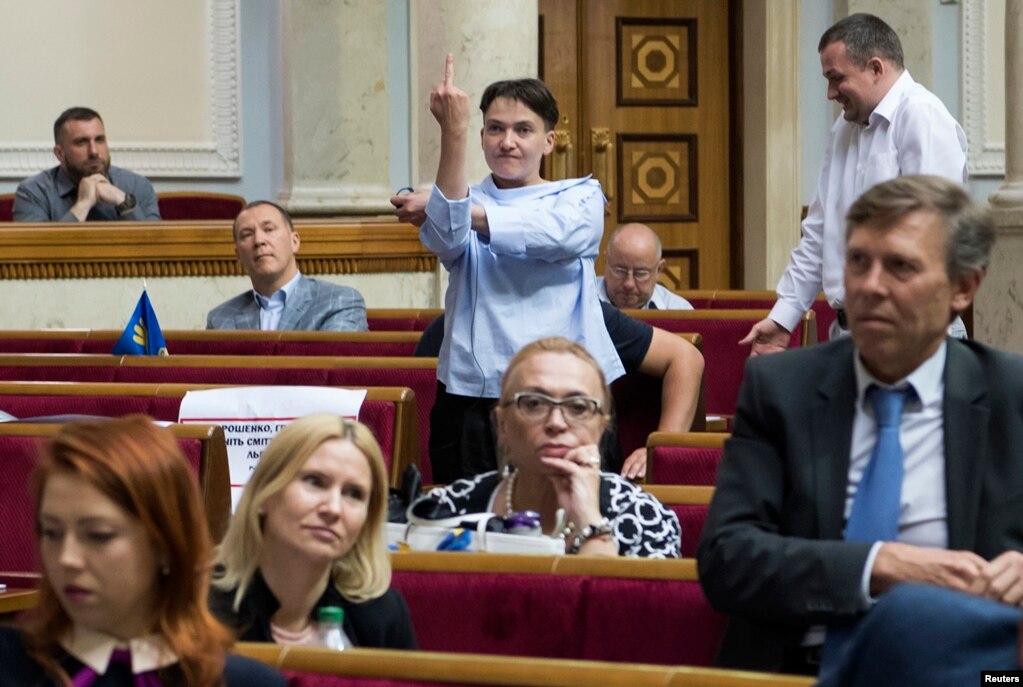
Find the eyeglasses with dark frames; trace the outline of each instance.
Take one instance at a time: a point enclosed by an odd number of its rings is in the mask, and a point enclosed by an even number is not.
[[[561,399],[557,399],[542,393],[524,391],[515,393],[511,400],[501,404],[505,406],[514,404],[519,412],[527,419],[533,421],[546,421],[555,406],[560,408],[566,421],[576,424],[583,423],[602,413],[602,404],[600,400],[588,396],[580,395],[571,396]]]

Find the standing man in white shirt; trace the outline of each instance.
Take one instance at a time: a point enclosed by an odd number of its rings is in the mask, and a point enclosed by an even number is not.
[[[692,310],[692,306],[688,301],[658,283],[658,278],[666,265],[662,255],[662,244],[656,233],[647,226],[639,223],[630,223],[618,227],[612,234],[607,244],[605,274],[597,279],[598,295],[600,300],[620,308],[675,310]]]
[[[830,336],[834,338],[846,332],[843,285],[845,213],[856,198],[874,185],[908,173],[938,175],[963,185],[967,180],[967,142],[963,130],[936,96],[914,81],[904,66],[902,45],[895,31],[877,16],[856,13],[836,23],[824,33],[818,45],[823,75],[828,82],[827,96],[844,108],[830,131],[816,191],[802,226],[802,239],[791,255],[790,262],[777,286],[778,300],[767,318],[756,324],[740,344],[752,346],[752,356],[785,350],[790,340],[790,333],[821,290],[838,315]],[[949,328],[953,336],[966,336],[960,319]]]

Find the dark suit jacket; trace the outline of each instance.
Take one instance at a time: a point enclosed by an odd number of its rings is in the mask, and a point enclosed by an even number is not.
[[[852,341],[846,340],[749,360],[739,397],[733,435],[726,445],[707,522],[698,551],[700,581],[708,598],[717,609],[732,615],[718,657],[719,665],[775,671],[781,666],[786,648],[798,646],[809,625],[853,620],[860,606],[860,581],[871,544],[843,541],[844,510],[856,389]],[[989,559],[1009,549],[1023,550],[1023,359],[975,343],[949,340],[945,371],[944,432],[949,548],[973,551]]]
[[[364,331],[368,329],[365,304],[362,296],[356,289],[301,276],[294,290],[287,300],[277,330],[322,331]],[[209,311],[206,329],[236,330],[241,329],[260,329],[260,309],[250,289]]]

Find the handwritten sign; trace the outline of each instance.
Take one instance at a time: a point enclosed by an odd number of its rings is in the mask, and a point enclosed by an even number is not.
[[[187,392],[180,405],[178,422],[185,424],[217,424],[222,426],[225,433],[230,469],[232,512],[236,506],[242,491],[264,450],[274,436],[292,420],[312,413],[326,412],[356,420],[367,392],[363,390],[352,390],[323,387],[288,386],[253,386],[191,391]]]

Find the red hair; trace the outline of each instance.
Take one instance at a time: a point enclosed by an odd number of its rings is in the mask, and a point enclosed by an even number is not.
[[[119,419],[68,423],[45,448],[33,476],[37,531],[41,499],[48,479],[55,474],[70,474],[89,483],[140,523],[163,564],[161,570],[156,570],[156,596],[153,600],[153,632],[160,634],[177,657],[189,685],[211,686],[221,684],[226,653],[233,641],[229,632],[214,619],[207,607],[212,545],[199,498],[196,478],[170,430],[156,426],[148,416],[134,415]],[[59,638],[71,628],[72,622],[44,574],[40,590],[40,601],[25,630],[26,642],[33,657],[55,676],[67,679],[52,657]]]

